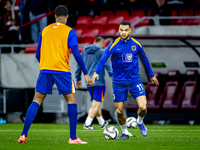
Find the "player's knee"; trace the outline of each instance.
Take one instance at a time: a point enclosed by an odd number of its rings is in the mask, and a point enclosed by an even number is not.
[[[145,105],[141,106],[138,108],[141,110],[145,110],[146,111],[147,110],[147,106]]]
[[[123,109],[121,108],[117,108],[117,114],[123,114]]]

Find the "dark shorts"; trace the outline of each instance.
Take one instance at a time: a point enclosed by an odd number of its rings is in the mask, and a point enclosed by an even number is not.
[[[104,100],[105,88],[106,90],[105,86],[97,86],[95,87],[88,87],[88,90],[91,96],[91,102],[93,100],[103,102]]]
[[[144,87],[140,80],[139,80],[131,83],[126,84],[128,83],[119,83],[113,82],[113,101],[116,102],[123,102],[127,100],[128,90],[134,99],[135,99],[140,96],[144,96],[146,95],[145,92]]]
[[[68,94],[75,93],[75,87],[71,77],[71,74],[69,73],[58,74],[50,73],[40,73],[37,80],[36,87],[36,92],[38,92],[44,94],[52,94],[52,87],[54,83],[55,83],[59,92],[59,94]]]

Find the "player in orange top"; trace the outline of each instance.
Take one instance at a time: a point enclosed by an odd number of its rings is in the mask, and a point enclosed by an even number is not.
[[[80,54],[78,49],[77,36],[74,30],[66,25],[68,17],[68,10],[65,6],[59,5],[55,10],[55,16],[56,22],[51,24],[44,28],[41,34],[39,39],[37,48],[36,57],[40,64],[39,68],[40,72],[36,85],[36,92],[33,101],[29,107],[27,111],[26,117],[23,130],[21,136],[17,142],[20,143],[24,143],[27,138],[27,134],[31,124],[35,117],[40,106],[45,98],[46,94],[52,94],[52,87],[55,81],[59,94],[63,94],[63,95],[66,100],[68,104],[68,114],[70,126],[70,135],[69,144],[87,144],[87,142],[83,142],[76,136],[77,116],[77,102],[75,96],[75,87],[71,77],[70,69],[69,64],[69,48],[71,48],[73,54],[78,64],[83,72],[88,85],[90,86],[92,85],[92,81],[86,70],[82,57]]]

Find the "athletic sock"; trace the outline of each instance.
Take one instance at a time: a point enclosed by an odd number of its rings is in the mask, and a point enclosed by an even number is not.
[[[93,120],[93,119],[88,116],[86,119],[85,124],[87,125],[91,125],[91,124]]]
[[[120,125],[123,133],[127,135],[128,135],[127,125],[125,123],[124,125]]]
[[[72,140],[76,139],[76,133],[77,119],[78,114],[77,111],[77,104],[68,104],[68,115],[69,119],[70,131],[70,136]]]
[[[143,122],[144,117],[140,117],[138,114],[137,123],[140,124]]]
[[[26,138],[27,137],[27,133],[32,123],[32,122],[34,119],[40,106],[39,104],[33,101],[29,107],[27,111],[27,112],[24,124],[23,130],[21,135],[25,134]]]
[[[105,121],[101,115],[100,117],[96,117],[99,123],[99,125],[103,125],[105,122]]]

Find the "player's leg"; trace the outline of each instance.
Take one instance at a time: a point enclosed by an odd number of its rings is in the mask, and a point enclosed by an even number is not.
[[[109,123],[109,122],[105,120],[102,116],[102,112],[100,107],[99,105],[99,109],[96,115],[96,117],[99,123],[101,129],[105,129],[106,127]]]
[[[23,130],[21,136],[18,141],[20,143],[25,143],[25,141],[27,138],[27,134],[30,127],[35,117],[40,106],[44,100],[47,93],[50,93],[51,95],[52,89],[53,81],[51,77],[51,75],[47,74],[40,73],[38,77],[38,79],[36,85],[36,90],[35,95],[33,99],[33,101],[29,107],[27,111],[25,120]],[[43,93],[45,94],[42,94]]]
[[[117,118],[120,125],[123,133],[117,138],[120,139],[127,139],[129,138],[126,122],[126,118],[124,112],[124,103],[127,99],[127,95],[128,93],[126,84],[122,83],[123,84],[120,84],[113,82],[113,99],[114,105],[116,109],[117,114]]]
[[[142,123],[145,116],[147,112],[147,103],[146,96],[140,96],[136,98],[136,101],[138,105],[138,109],[137,114],[138,114],[137,123],[141,124]]]
[[[70,137],[72,140],[76,139],[76,133],[77,119],[78,115],[77,110],[77,102],[75,97],[75,93],[71,93],[73,94],[68,94],[64,95],[65,98],[68,104],[68,115],[69,119],[70,131]]]
[[[18,140],[18,143],[25,143],[25,141],[27,138],[27,134],[30,127],[36,115],[38,110],[42,103],[46,95],[44,94],[43,94],[36,92],[34,97],[33,101],[29,107],[27,111],[25,120],[23,130],[21,136]]]
[[[92,100],[92,104],[93,103],[91,108],[90,109],[88,113],[88,115],[85,121],[84,126],[83,128],[86,129],[94,129],[91,125],[94,118],[98,112],[98,111],[100,107],[101,102],[100,101]]]
[[[88,116],[86,120],[83,128],[86,129],[93,129],[93,127],[91,127],[92,122],[95,116],[96,116],[99,123],[101,129],[105,128],[108,124],[108,122],[104,120],[102,116],[100,110],[101,112],[100,108],[101,102],[105,101],[104,100],[105,88],[105,86],[97,86],[95,87],[89,87],[88,90],[91,96],[93,104],[88,113]]]
[[[71,93],[73,94],[63,94],[63,95],[65,98],[68,104],[68,115],[69,119],[70,131],[70,138],[68,143],[71,144],[88,144],[87,142],[83,142],[81,139],[76,136],[77,119],[78,115],[77,107],[77,103],[75,95],[75,93]]]
[[[59,94],[63,94],[63,95],[66,100],[68,104],[68,113],[70,129],[70,135],[69,144],[87,144],[87,142],[84,142],[79,139],[76,135],[77,118],[78,116],[77,107],[77,103],[75,93],[75,87],[71,77],[71,74],[69,73],[65,73],[61,74],[53,74],[53,78],[57,86],[59,93]]]
[[[148,131],[144,123],[143,124],[143,120],[147,112],[147,103],[146,96],[139,96],[141,97],[137,97],[136,100],[137,103],[139,108],[138,109],[138,113],[137,111],[138,116],[137,121],[138,126],[140,129],[140,131],[143,136],[147,136]]]
[[[123,133],[122,134],[122,135],[117,138],[120,139],[127,139],[129,138],[126,122],[126,118],[124,112],[124,102],[114,102],[114,105],[116,109],[117,114],[117,118],[120,125]]]
[[[131,94],[136,101],[138,105],[139,109],[138,107],[138,113],[137,111],[138,115],[137,122],[138,126],[140,129],[141,134],[144,136],[146,136],[148,131],[147,130],[146,126],[144,125],[143,120],[147,112],[147,102],[144,88],[140,80],[135,82],[134,82],[130,88],[129,90]]]

